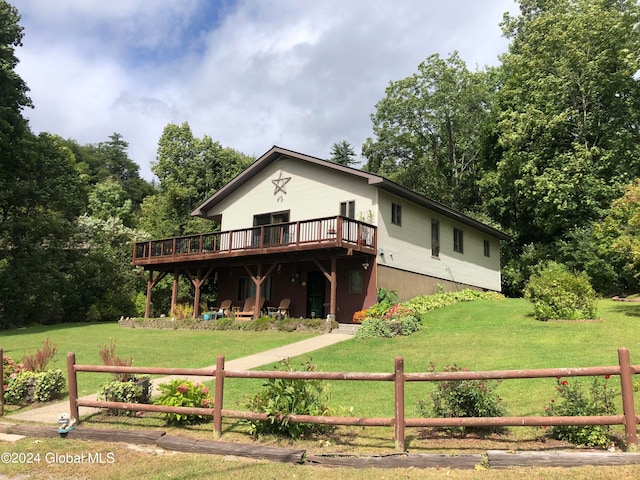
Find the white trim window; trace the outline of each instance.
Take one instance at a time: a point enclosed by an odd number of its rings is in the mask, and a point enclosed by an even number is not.
[[[453,233],[453,238],[454,242],[453,245],[454,251],[463,254],[464,252],[464,247],[463,230],[456,228],[454,228]]]

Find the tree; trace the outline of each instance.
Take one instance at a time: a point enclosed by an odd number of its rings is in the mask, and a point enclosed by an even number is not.
[[[27,96],[28,88],[15,69],[19,61],[15,55],[15,48],[22,45],[23,29],[19,24],[20,16],[17,10],[4,0],[0,0],[0,143],[0,148],[3,154],[15,138],[19,138],[28,131],[27,123],[22,114],[24,108],[32,106],[31,101]],[[5,155],[0,155],[3,167],[6,167],[9,160]]]
[[[640,175],[640,90],[636,73],[640,68],[640,38],[637,28],[640,12],[636,1],[614,0],[520,0],[520,16],[506,16],[502,25],[505,36],[512,40],[508,51],[502,58],[504,82],[499,94],[498,142],[501,155],[492,172],[483,179],[484,192],[491,192],[490,213],[504,225],[516,230],[518,245],[539,242],[548,244],[565,237],[571,230],[593,223],[620,193],[621,187]]]
[[[337,142],[332,145],[330,155],[331,153],[330,161],[334,163],[349,167],[356,164],[357,160],[354,158],[356,154],[354,150],[352,145],[346,140],[342,140],[341,142]]]
[[[464,210],[473,209],[479,200],[476,184],[482,171],[482,138],[484,125],[488,122],[495,88],[492,84],[494,75],[484,72],[470,72],[463,61],[456,51],[444,60],[437,54],[432,55],[418,66],[418,72],[405,79],[390,83],[386,90],[386,95],[376,106],[376,112],[371,116],[376,140],[368,138],[363,146],[363,154],[367,159],[366,170],[386,176],[419,193],[438,199],[451,206]]]
[[[127,194],[121,184],[112,179],[107,179],[95,185],[89,193],[88,213],[94,218],[102,220],[107,220],[110,218],[115,218],[121,221],[124,225],[132,227],[133,207],[131,199],[127,198]]]
[[[72,151],[80,168],[86,176],[90,185],[96,185],[107,180],[116,181],[124,190],[128,199],[132,202],[134,211],[138,210],[144,198],[153,193],[153,186],[139,176],[139,166],[129,158],[127,151],[129,146],[119,133],[113,133],[106,142],[95,144],[80,145],[71,139],[65,141],[66,146]]]
[[[640,179],[636,179],[634,183],[627,186],[622,196],[614,201],[601,220],[594,224],[594,235],[600,256],[606,259],[609,267],[614,269],[621,280],[615,284],[619,289],[616,293],[637,293],[640,283]]]
[[[253,161],[253,159],[233,149],[223,147],[206,135],[201,139],[194,136],[187,122],[180,125],[170,124],[166,126],[159,141],[156,163],[152,166],[152,170],[159,180],[159,186],[156,194],[146,198],[142,206],[141,227],[155,237],[173,236],[201,232],[212,229],[211,222],[189,216],[192,210],[200,203],[228,182]]]
[[[68,304],[66,297],[74,282],[72,276],[68,275],[70,262],[68,256],[74,221],[86,203],[84,186],[77,170],[73,156],[63,145],[60,138],[47,134],[40,134],[37,138],[27,134],[20,144],[20,151],[14,150],[14,175],[10,184],[11,203],[2,204],[2,220],[0,224],[0,237],[3,247],[0,251],[0,325],[21,325],[27,322],[41,322],[48,323],[63,320]]]

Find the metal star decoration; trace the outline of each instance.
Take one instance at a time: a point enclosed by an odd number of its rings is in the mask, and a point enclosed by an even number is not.
[[[274,196],[278,194],[279,193],[286,194],[286,185],[291,179],[291,177],[282,177],[283,173],[281,170],[279,173],[279,177],[271,182],[275,185]]]

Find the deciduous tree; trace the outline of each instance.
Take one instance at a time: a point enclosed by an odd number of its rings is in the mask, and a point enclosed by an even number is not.
[[[253,159],[233,149],[224,147],[206,135],[201,139],[194,136],[187,122],[180,125],[170,124],[166,126],[158,144],[157,162],[151,168],[160,181],[156,194],[146,198],[143,205],[142,228],[156,237],[181,235],[191,233],[200,233],[213,228],[211,222],[189,216],[191,211],[200,203],[228,182],[244,168],[250,164]]]
[[[480,178],[483,129],[489,117],[494,91],[491,80],[493,76],[481,71],[471,72],[455,51],[447,59],[443,59],[437,54],[432,55],[418,66],[418,71],[410,77],[390,83],[386,90],[386,95],[376,106],[376,112],[371,116],[375,139],[368,138],[363,147],[363,154],[367,159],[366,170],[384,175],[417,192],[438,199],[451,206],[464,210],[473,209],[478,202],[476,182]]]
[[[486,191],[492,192],[491,213],[505,225],[515,228],[520,245],[535,242],[551,243],[576,228],[592,223],[620,193],[621,187],[640,175],[640,89],[637,74],[640,68],[640,36],[638,30],[640,15],[637,2],[622,0],[521,0],[519,16],[506,15],[502,25],[504,34],[511,40],[508,52],[502,57],[504,80],[499,96],[500,115],[497,127],[501,156],[494,172],[483,180]]]

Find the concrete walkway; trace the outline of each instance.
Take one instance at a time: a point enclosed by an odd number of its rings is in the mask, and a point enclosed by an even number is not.
[[[353,335],[340,333],[328,333],[277,348],[238,359],[225,362],[225,370],[244,371],[317,350],[353,338]],[[3,417],[3,420],[17,420],[57,424],[59,414],[64,412],[69,413],[69,401],[48,405],[44,407],[32,409],[21,413]],[[156,386],[161,383],[165,383],[171,380],[185,378],[200,382],[211,381],[213,377],[183,376],[169,376],[153,379],[154,393],[158,393]],[[95,413],[100,409],[88,407],[79,407],[80,418]],[[97,394],[81,397],[90,400],[97,400]]]

